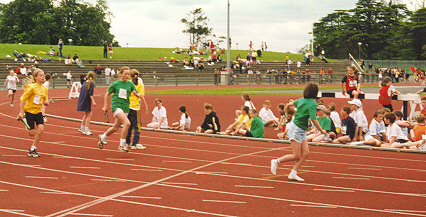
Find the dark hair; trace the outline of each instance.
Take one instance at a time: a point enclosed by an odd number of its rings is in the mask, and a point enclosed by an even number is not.
[[[45,75],[45,79],[47,82],[50,78],[51,80],[51,76],[52,77],[50,73],[46,73]]]
[[[328,105],[330,112],[335,111],[335,104],[333,103],[331,103]]]
[[[424,115],[423,114],[419,114],[421,115],[416,116],[416,121],[419,123],[423,123],[425,120],[426,119]]]
[[[244,100],[249,101],[251,100],[249,94],[247,93],[243,93],[242,96],[244,99]]]
[[[214,110],[213,106],[211,104],[207,103],[205,103],[204,106],[205,109],[208,110]]]
[[[252,109],[248,110],[255,114],[257,114],[257,110],[255,109]],[[245,105],[245,107],[246,107],[246,106]],[[247,108],[248,108],[248,107],[247,106]]]
[[[186,107],[184,106],[180,106],[179,108],[179,112],[180,111],[185,114],[185,117],[188,118],[188,114],[186,112]]]
[[[351,108],[347,106],[345,106],[341,109],[344,111],[349,115],[351,112]]]
[[[279,108],[282,110],[284,110],[285,106],[283,103],[281,103],[278,105],[278,109]]]
[[[403,117],[403,113],[401,111],[397,110],[397,111],[392,112],[398,117],[402,118]]]
[[[286,123],[290,123],[291,122],[294,115],[296,113],[294,109],[290,109],[287,113],[286,118]]]
[[[310,98],[315,99],[317,98],[318,90],[318,86],[314,83],[309,83],[305,88],[303,94],[305,99],[306,98]]]
[[[391,82],[392,81],[390,77],[386,76],[383,80],[381,84],[381,86],[386,86],[388,82]]]
[[[389,120],[392,125],[394,123],[396,119],[396,115],[393,113],[389,113],[385,115],[385,118]]]
[[[352,69],[354,72],[355,75],[358,71],[355,66],[351,65],[352,66],[348,66],[348,68]]]
[[[138,81],[139,71],[135,69],[132,69],[131,71],[131,75],[132,81],[134,84],[134,85],[138,85]]]
[[[422,97],[421,100],[426,100],[426,97]]]
[[[373,116],[373,118],[379,117],[377,116],[380,114],[384,114],[379,111],[376,111]]]
[[[162,100],[158,98],[157,98],[153,100],[155,101],[153,102],[158,102],[162,103]]]

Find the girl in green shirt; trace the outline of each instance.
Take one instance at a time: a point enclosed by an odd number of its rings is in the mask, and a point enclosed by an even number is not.
[[[318,86],[314,83],[309,83],[304,90],[304,97],[293,102],[288,104],[287,106],[294,105],[297,109],[295,117],[293,123],[289,125],[288,134],[289,139],[291,142],[292,150],[293,154],[288,154],[277,159],[271,160],[271,170],[272,174],[276,175],[277,168],[280,163],[290,161],[296,161],[291,172],[288,176],[289,180],[305,181],[296,174],[298,170],[309,155],[309,150],[306,136],[306,132],[308,129],[308,124],[309,118],[315,126],[321,133],[326,134],[326,131],[322,129],[319,123],[316,119],[316,113],[317,103],[315,102],[318,92]]]

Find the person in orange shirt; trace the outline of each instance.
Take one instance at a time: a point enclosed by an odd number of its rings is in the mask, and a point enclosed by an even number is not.
[[[422,108],[421,114],[423,114],[426,118],[426,97],[422,97],[422,99],[421,99],[423,110]]]
[[[426,133],[425,119],[426,119],[424,115],[422,114],[421,114],[416,117],[416,121],[417,123],[410,132],[411,136],[412,139],[413,137],[413,142],[422,140],[422,135],[425,135]]]

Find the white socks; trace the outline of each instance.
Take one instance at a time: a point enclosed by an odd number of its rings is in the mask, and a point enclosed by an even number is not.
[[[124,146],[125,142],[126,142],[126,139],[120,139],[120,146]]]
[[[35,146],[31,146],[30,150],[32,151],[36,150],[36,147]]]
[[[291,170],[290,174],[288,176],[289,179],[292,180],[300,181],[304,181],[304,179],[303,179],[298,176],[297,175],[297,171],[293,170]]]
[[[105,133],[101,135],[101,138],[102,142],[105,142],[107,137],[106,134],[107,133]]]
[[[80,129],[83,130],[85,130],[85,126],[83,125],[81,125]]]

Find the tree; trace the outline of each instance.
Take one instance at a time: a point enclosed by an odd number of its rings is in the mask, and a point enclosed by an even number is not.
[[[204,15],[202,8],[198,8],[194,10],[189,12],[186,17],[181,19],[181,23],[185,24],[186,28],[181,32],[186,33],[188,33],[190,37],[190,43],[196,44],[204,34],[205,36],[209,35],[212,31],[212,29],[207,26],[208,17]]]

